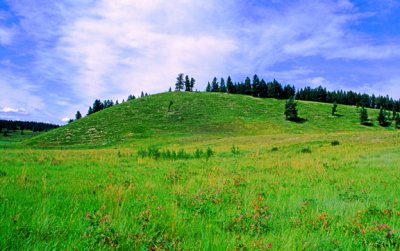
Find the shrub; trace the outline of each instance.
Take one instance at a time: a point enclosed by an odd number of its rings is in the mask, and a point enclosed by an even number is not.
[[[336,146],[340,145],[340,142],[337,140],[333,140],[335,141],[331,141],[331,145],[334,146]]]

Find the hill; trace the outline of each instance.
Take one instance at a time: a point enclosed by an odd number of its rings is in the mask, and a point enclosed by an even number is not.
[[[388,130],[377,126],[367,127],[359,125],[359,115],[356,107],[340,105],[338,109],[339,116],[330,116],[332,104],[302,101],[298,101],[299,116],[307,120],[305,123],[294,123],[285,120],[283,113],[285,100],[253,98],[249,96],[212,93],[167,92],[129,101],[91,115],[27,141],[28,145],[45,147],[52,146],[87,146],[91,147],[121,145],[144,140],[157,138],[167,140],[182,137],[197,137],[206,138],[287,134],[322,133],[330,133],[383,130]],[[370,110],[369,116],[374,120],[378,111]],[[169,110],[169,105],[172,100],[172,104]]]

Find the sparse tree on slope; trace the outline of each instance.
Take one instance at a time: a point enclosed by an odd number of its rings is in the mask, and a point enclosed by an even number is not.
[[[214,79],[212,81],[211,88],[211,92],[219,92],[219,84],[216,77],[214,77]]]
[[[77,111],[75,116],[76,120],[78,120],[82,118],[82,116],[79,110]]]
[[[297,103],[295,102],[293,96],[286,101],[285,108],[285,112],[286,120],[294,121],[298,121],[299,120],[297,108]]]
[[[195,79],[192,77],[190,80],[190,91],[193,92],[195,83]]]
[[[211,92],[211,86],[209,81],[206,88],[206,92]]]
[[[368,123],[368,115],[367,108],[366,110],[363,106],[360,111],[360,123],[363,125],[367,125]]]
[[[332,109],[332,113],[331,111],[332,116],[336,116],[335,115],[337,111],[337,106],[338,106],[336,102],[336,100],[333,104]]]
[[[378,121],[380,126],[386,126],[387,124],[386,115],[386,111],[381,107],[380,111],[378,115]]]

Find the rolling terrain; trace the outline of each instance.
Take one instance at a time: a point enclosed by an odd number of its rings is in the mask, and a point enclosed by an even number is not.
[[[62,127],[9,146],[4,144],[0,158],[0,249],[31,250],[57,249],[124,250],[398,250],[400,246],[400,174],[400,133],[392,127],[379,127],[376,122],[378,111],[369,110],[369,115],[376,126],[368,127],[359,125],[359,115],[356,107],[338,105],[338,116],[331,116],[331,104],[298,101],[299,116],[307,120],[303,124],[286,121],[283,113],[285,100],[259,99],[247,96],[215,93],[185,93],[169,92],[136,99],[101,111]]]

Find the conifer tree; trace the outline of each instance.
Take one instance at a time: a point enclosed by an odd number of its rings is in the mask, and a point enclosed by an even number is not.
[[[89,115],[93,113],[93,110],[91,106],[90,105],[87,113],[87,115]]]
[[[180,73],[176,79],[175,89],[176,91],[180,91],[183,90],[184,84],[184,74],[182,73]]]
[[[382,106],[378,115],[378,121],[380,126],[386,126],[387,124],[386,116],[386,112],[383,108]]]
[[[220,83],[220,92],[226,93],[227,92],[227,88],[226,87],[224,78],[221,78]]]
[[[286,117],[286,120],[294,121],[298,121],[299,120],[297,108],[297,103],[295,102],[293,96],[286,101],[285,107],[285,111],[284,113]]]
[[[75,116],[76,120],[78,120],[82,118],[82,116],[79,110],[77,111]]]
[[[209,81],[206,88],[206,92],[211,92],[211,86]]]
[[[360,123],[363,125],[367,125],[368,123],[368,115],[367,108],[366,110],[363,106],[360,111]]]
[[[191,92],[189,91],[191,91],[190,84],[190,80],[188,75],[186,75],[185,78],[185,91]]]
[[[335,115],[337,111],[337,106],[338,106],[335,100],[332,107],[332,110],[331,115],[334,116],[335,116]]]
[[[212,81],[211,88],[211,92],[219,92],[219,84],[216,77],[214,77],[214,79]]]
[[[195,83],[195,79],[192,77],[190,80],[190,91],[193,92]]]
[[[230,93],[235,93],[234,86],[234,85],[230,76],[228,76],[227,81],[227,92]]]

